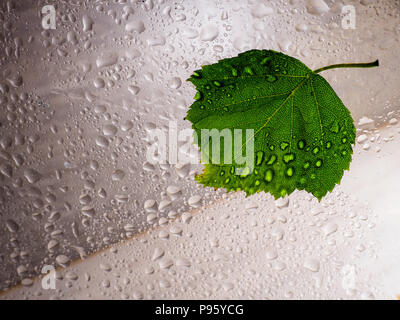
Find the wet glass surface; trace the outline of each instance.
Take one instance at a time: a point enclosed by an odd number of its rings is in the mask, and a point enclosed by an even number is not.
[[[129,240],[119,254],[108,251],[86,261],[87,265],[76,270],[62,269],[64,283],[58,293],[44,291],[43,295],[86,297],[87,290],[106,298],[219,298],[346,298],[395,297],[400,286],[386,286],[386,282],[400,283],[399,277],[394,271],[381,281],[371,279],[381,264],[388,270],[396,266],[396,231],[400,226],[395,214],[399,207],[395,194],[398,173],[399,101],[400,3],[394,0],[326,1],[319,0],[295,1],[179,1],[157,0],[73,1],[0,0],[0,7],[0,255],[0,289],[6,290],[21,282],[26,286],[18,297],[41,291],[31,283],[44,266],[62,267],[141,233],[146,241]],[[202,165],[188,163],[152,164],[146,156],[149,148],[156,142],[148,135],[154,129],[168,130],[172,122],[181,130],[192,125],[183,119],[196,91],[186,79],[199,67],[250,49],[273,49],[297,58],[313,69],[335,63],[380,61],[380,67],[373,70],[344,69],[328,71],[323,74],[351,112],[357,126],[357,139],[353,170],[346,172],[343,184],[320,203],[304,192],[297,192],[287,199],[276,203],[270,195],[261,194],[245,199],[241,193],[225,195],[223,191],[204,188],[193,180],[194,173],[201,173]],[[84,279],[95,270],[95,259],[124,275],[125,283],[113,273],[99,273],[94,284]],[[51,26],[51,11],[42,11],[45,5],[54,5],[55,25]],[[355,284],[344,288],[342,279],[354,278],[359,275]],[[179,152],[185,153],[186,143],[179,143]]]

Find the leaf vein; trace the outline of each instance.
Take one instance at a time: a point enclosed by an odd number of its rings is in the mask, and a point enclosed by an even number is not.
[[[308,77],[304,79],[291,91],[291,92],[287,98],[279,105],[272,115],[267,118],[263,126],[262,126],[254,133],[252,137],[247,140],[242,146],[242,147],[251,141],[251,139],[254,139],[257,134],[263,129],[267,126],[267,125],[274,117],[282,107],[283,106],[289,101],[290,97],[292,97],[297,91],[304,83],[305,81],[309,79]]]
[[[318,116],[320,127],[320,131],[322,144],[321,149],[322,153],[322,157],[323,163],[325,163],[324,156],[324,138],[322,126],[322,122],[320,114],[319,105],[313,83],[312,78],[313,77],[310,77],[310,81],[311,89],[315,102],[317,111],[318,112]]]
[[[307,76],[284,74],[278,74],[271,73],[267,74],[254,75],[236,76],[235,78],[235,76],[220,78],[207,78],[195,79],[197,80],[216,81],[220,81],[234,79],[236,80],[241,79],[253,78],[264,77],[271,75],[277,76],[280,77],[299,78],[306,78]]]
[[[228,107],[246,102],[255,101],[261,99],[269,98],[273,97],[282,96],[290,93],[291,91],[283,93],[273,95],[261,96],[249,99],[243,100],[230,104],[220,106],[217,108],[208,109],[209,111],[213,111],[222,109],[223,108]]]

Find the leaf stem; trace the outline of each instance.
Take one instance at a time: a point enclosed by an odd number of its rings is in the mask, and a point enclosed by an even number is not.
[[[313,71],[315,73],[319,73],[325,70],[337,68],[370,68],[379,66],[379,60],[376,60],[376,61],[368,63],[353,63],[337,64],[331,65],[324,67],[318,69]]]

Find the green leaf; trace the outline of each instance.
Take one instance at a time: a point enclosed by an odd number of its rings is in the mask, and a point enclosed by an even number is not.
[[[348,67],[372,67],[378,65],[378,61],[368,64],[342,64],[330,66],[313,71],[297,59],[272,50],[249,50],[236,57],[222,60],[215,64],[204,66],[193,74],[188,80],[194,84],[197,90],[195,101],[188,111],[186,119],[192,122],[192,127],[199,138],[196,142],[201,148],[203,162],[207,160],[203,173],[196,176],[196,180],[203,185],[218,188],[225,188],[229,191],[243,190],[248,195],[263,191],[271,193],[276,199],[291,193],[296,189],[308,191],[320,200],[339,183],[345,170],[349,169],[353,151],[352,146],[355,141],[355,127],[349,111],[325,79],[317,73],[328,69]],[[242,140],[243,156],[249,148],[251,142],[254,147],[254,165],[242,169],[241,174],[237,174],[236,169],[244,166],[236,160],[237,152],[232,146],[232,155],[233,161],[229,161],[224,145],[226,141],[222,138],[219,145],[213,146],[210,139],[202,148],[201,140],[204,135],[202,129],[229,130],[233,137],[235,129],[253,129],[254,133],[248,138],[243,134]],[[218,164],[216,155],[221,159]]]

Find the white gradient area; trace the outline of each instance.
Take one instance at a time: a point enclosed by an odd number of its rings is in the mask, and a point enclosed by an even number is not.
[[[264,193],[246,198],[240,193],[235,193],[205,208],[185,213],[183,217],[169,224],[157,227],[140,236],[109,248],[83,261],[57,272],[57,290],[42,290],[39,278],[32,286],[15,288],[1,297],[7,299],[50,299],[54,298],[71,299],[317,299],[397,299],[400,292],[400,216],[398,208],[398,182],[400,178],[398,163],[400,156],[400,127],[396,126],[384,129],[380,133],[381,139],[393,137],[392,141],[376,143],[381,149],[378,154],[375,150],[365,151],[357,144],[350,172],[346,172],[342,184],[319,203],[304,192],[296,192],[289,197],[289,202],[283,201],[276,202]]]

